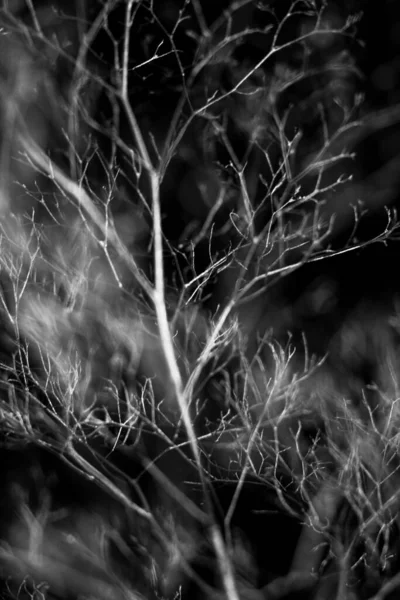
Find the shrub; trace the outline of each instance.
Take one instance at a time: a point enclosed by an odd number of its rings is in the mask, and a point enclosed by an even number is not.
[[[396,213],[386,207],[383,230],[368,236],[362,228],[367,211],[385,205],[386,196],[377,196],[371,204],[359,197],[355,149],[366,128],[354,51],[357,18],[342,14],[336,5],[302,0],[276,3],[228,2],[220,13],[206,3],[138,0],[71,3],[3,2],[0,33],[1,121],[1,445],[4,493],[1,523],[1,574],[5,597],[70,598],[352,598],[380,597],[397,586],[397,320],[383,313],[370,328],[366,310],[345,321],[318,356],[309,355],[306,336],[290,339],[289,332],[302,329],[304,320],[333,315],[335,288],[329,277],[315,278],[300,291],[305,268],[396,238]],[[364,377],[363,367],[375,353],[376,359]],[[296,288],[296,302],[289,302],[291,284]]]

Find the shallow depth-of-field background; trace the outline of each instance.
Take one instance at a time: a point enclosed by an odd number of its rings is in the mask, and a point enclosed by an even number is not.
[[[400,274],[400,225],[397,214],[400,194],[400,95],[398,43],[400,32],[393,1],[287,0],[0,0],[0,598],[42,600],[389,600],[400,594]]]

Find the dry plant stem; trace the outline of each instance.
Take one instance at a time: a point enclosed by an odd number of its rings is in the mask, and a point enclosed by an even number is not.
[[[163,474],[162,470],[157,467],[154,463],[143,457],[142,462],[146,472],[150,473],[153,478],[160,483],[165,491],[175,500],[176,500],[183,509],[197,521],[206,527],[210,525],[210,519],[207,514],[197,507],[197,505],[191,500],[176,486],[172,483],[168,477]]]
[[[160,176],[151,163],[146,149],[142,159],[150,180],[151,186],[153,217],[154,257],[155,285],[152,297],[156,313],[161,343],[165,359],[167,363],[176,398],[180,409],[183,421],[202,484],[203,493],[208,513],[212,521],[210,530],[211,538],[217,557],[226,594],[229,600],[239,600],[231,563],[219,528],[215,522],[212,505],[202,467],[201,458],[196,435],[190,415],[189,406],[183,387],[182,379],[177,362],[169,324],[165,301],[164,278],[163,248],[160,199]],[[145,144],[133,113],[129,111],[132,129],[135,133],[135,138],[138,142],[139,148],[145,148]]]
[[[181,412],[184,425],[186,429],[193,454],[200,473],[202,472],[201,465],[201,459],[196,436],[190,416],[188,404],[184,395],[182,379],[177,362],[169,325],[165,301],[164,276],[163,249],[160,198],[160,174],[153,166],[137,121],[127,98],[122,96],[122,101],[128,117],[131,129],[138,147],[142,162],[150,180],[152,201],[155,285],[152,290],[151,295],[156,313],[162,348],[169,372],[177,401]],[[122,89],[126,89],[125,83]]]
[[[36,13],[32,0],[26,0],[26,3],[28,7],[32,20],[35,29],[40,38],[44,38],[43,33]]]
[[[231,299],[223,309],[217,321],[213,326],[212,333],[209,338],[197,361],[197,363],[189,378],[184,391],[186,397],[191,400],[196,383],[199,378],[204,367],[210,358],[217,344],[219,336],[222,335],[225,324],[243,294],[249,285],[252,285],[252,282],[246,286],[243,290],[240,290],[240,286],[242,281],[243,275],[246,269],[244,268],[238,278]],[[248,260],[249,260],[255,250],[257,245],[260,240],[255,240],[249,253]],[[292,268],[296,268],[296,264]],[[261,277],[266,277],[266,274]],[[302,262],[298,264],[304,264]]]
[[[212,332],[206,344],[197,361],[197,363],[189,378],[184,391],[185,396],[191,400],[193,393],[196,382],[200,376],[203,368],[208,361],[215,346],[224,325],[232,311],[236,303],[236,298],[232,298],[223,310],[217,322],[213,327]]]
[[[137,505],[137,504],[131,501],[118,487],[111,482],[109,478],[105,476],[97,469],[87,461],[76,451],[71,443],[68,443],[67,450],[69,455],[89,478],[94,481],[100,483],[102,487],[125,506],[129,509],[134,511],[138,515],[154,524],[154,519],[151,513]]]
[[[163,353],[166,361],[177,401],[201,481],[207,512],[212,520],[211,537],[218,561],[225,590],[228,600],[239,600],[231,563],[220,530],[215,521],[212,505],[202,467],[201,458],[196,435],[189,411],[189,404],[183,388],[183,384],[174,349],[165,302],[163,249],[162,226],[160,199],[160,189],[161,173],[154,167],[149,154],[143,136],[130,103],[128,95],[128,65],[131,12],[134,0],[129,0],[126,11],[122,79],[120,91],[120,97],[144,168],[150,180],[153,217],[154,266],[155,276],[155,283],[152,295],[158,326]]]

